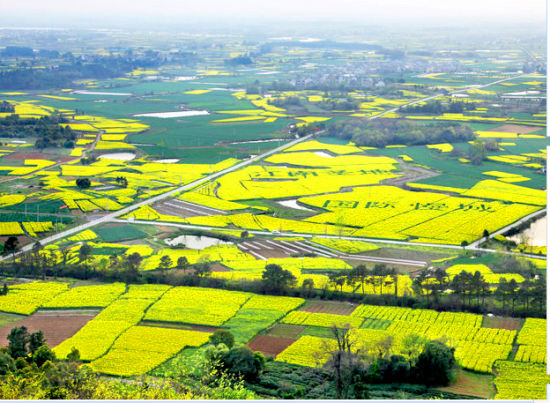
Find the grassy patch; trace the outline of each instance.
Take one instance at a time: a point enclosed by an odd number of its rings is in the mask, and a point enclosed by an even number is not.
[[[325,338],[334,338],[334,335],[331,328],[314,326],[307,326],[305,330],[301,333],[301,337],[306,335]]]
[[[146,238],[148,234],[133,226],[129,225],[122,225],[118,226],[96,229],[95,232],[106,242],[116,242],[135,239],[141,239]]]
[[[24,318],[25,317],[16,315],[5,313],[0,313],[0,327],[6,326],[10,324],[21,320],[24,319]]]
[[[469,395],[487,399],[491,399],[494,393],[492,385],[493,375],[488,375],[476,373],[460,369],[457,378],[456,382],[449,386],[437,388],[437,390],[464,395]]]

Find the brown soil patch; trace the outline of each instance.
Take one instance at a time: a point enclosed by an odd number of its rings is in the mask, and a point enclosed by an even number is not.
[[[348,302],[324,301],[313,301],[308,304],[300,309],[302,311],[312,312],[319,313],[325,313],[343,315],[350,315],[354,311],[358,304],[346,303]]]
[[[496,316],[492,317],[484,316],[483,318],[482,327],[491,328],[500,328],[510,330],[517,330],[519,331],[522,325],[522,320],[518,318],[504,317],[498,317]]]
[[[178,329],[191,330],[208,333],[212,333],[219,329],[216,327],[199,325],[178,323],[162,322],[145,320],[139,323],[140,326],[145,326],[167,328]]]
[[[216,264],[211,265],[211,271],[214,272],[226,272],[230,271],[228,268],[218,263],[214,263]]]
[[[4,327],[0,328],[0,346],[7,346],[8,342],[7,337],[13,327],[25,326],[30,333],[42,330],[44,334],[48,346],[52,348],[74,335],[79,330],[89,321],[95,317],[97,313],[78,314],[67,312],[61,312],[52,311],[48,312],[38,312],[22,320]]]
[[[9,160],[16,160],[33,159],[37,159],[50,160],[57,159],[55,155],[48,155],[40,153],[32,152],[17,152],[15,153],[9,153],[11,154],[5,156],[4,159]]]
[[[15,237],[17,238],[19,242],[19,246],[23,246],[32,242],[33,244],[35,241],[33,239],[26,235],[19,235]],[[1,237],[0,238],[0,242],[4,242],[3,243],[10,237],[8,236],[3,236]]]
[[[268,336],[262,335],[258,335],[251,340],[247,345],[254,351],[258,351],[262,353],[267,356],[275,357],[296,341],[295,339],[289,338]]]
[[[461,369],[458,374],[456,382],[449,386],[435,388],[436,390],[478,397],[486,399],[491,399],[493,395],[492,381],[493,377],[492,375],[485,375],[466,371]]]
[[[269,329],[268,335],[273,337],[292,338],[297,339],[300,334],[306,329],[306,326],[293,325],[287,324],[277,324]]]
[[[522,134],[526,134],[531,133],[537,131],[541,129],[540,127],[522,126],[520,125],[507,124],[500,126],[490,130],[490,131],[501,132],[517,133]]]
[[[65,163],[66,162],[71,161],[75,159],[75,157],[67,156],[54,155],[50,154],[45,154],[34,152],[17,152],[15,153],[11,153],[3,157],[7,160],[20,160],[31,159],[48,160]]]

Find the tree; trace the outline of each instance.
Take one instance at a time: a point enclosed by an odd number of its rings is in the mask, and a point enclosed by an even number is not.
[[[109,256],[109,266],[110,268],[114,268],[118,267],[120,262],[119,257],[116,253]]]
[[[411,333],[406,336],[403,339],[401,347],[401,352],[407,356],[410,362],[415,363],[422,351],[427,342],[425,338],[413,333]]]
[[[469,158],[474,165],[481,165],[483,160],[486,158],[487,154],[485,143],[478,139],[471,142],[469,148],[468,152]]]
[[[66,267],[69,254],[71,250],[69,243],[64,245],[59,248],[62,258],[62,261],[63,267]]]
[[[394,287],[394,296],[398,297],[398,270],[394,267],[392,267],[388,269],[388,273],[387,273],[392,279],[392,280]]]
[[[267,264],[262,275],[262,281],[264,289],[271,292],[280,293],[284,293],[289,287],[293,287],[296,283],[296,278],[290,271],[282,269],[280,265],[274,264]]]
[[[32,248],[32,252],[34,256],[34,262],[35,266],[40,267],[41,261],[41,257],[40,253],[43,248],[42,244],[38,241],[37,241],[33,244]]]
[[[309,278],[308,279],[304,279],[302,283],[302,296],[305,298],[307,298],[312,294],[314,286],[314,282],[313,279]]]
[[[452,379],[456,365],[456,361],[454,355],[454,348],[450,348],[441,341],[436,341],[427,342],[422,352],[418,357],[417,361],[413,368],[414,375],[419,382],[431,386],[445,386],[449,384]]]
[[[2,288],[0,292],[0,295],[7,295],[9,291],[9,289],[7,283],[4,283]]]
[[[483,282],[485,281],[483,277],[479,271],[476,271],[472,277],[471,278],[471,293],[475,293],[478,305],[480,303],[480,299],[483,287]]]
[[[511,279],[508,283],[507,288],[507,293],[512,303],[512,311],[514,314],[515,310],[515,303],[517,299],[518,295],[516,291],[518,287],[518,283],[515,279]]]
[[[343,287],[346,282],[346,276],[341,273],[337,272],[339,271],[334,271],[329,274],[329,282],[334,285],[335,288],[340,286],[340,292],[343,293]]]
[[[446,271],[442,268],[437,268],[434,273],[434,278],[436,279],[437,283],[437,288],[436,286],[437,292],[436,299],[445,291],[448,284],[448,279]]]
[[[162,271],[163,271],[171,267],[173,263],[172,260],[169,255],[163,255],[160,260],[159,267]]]
[[[364,287],[366,279],[371,273],[364,264],[360,264],[348,272],[348,277],[347,281],[349,285],[353,286],[357,281],[361,285],[361,289],[363,294],[365,293]]]
[[[32,355],[32,361],[39,367],[43,366],[42,365],[48,361],[52,362],[55,361],[56,357],[53,351],[46,345],[41,345]]]
[[[185,256],[181,256],[177,258],[176,268],[184,271],[188,268],[189,264],[188,260]]]
[[[126,268],[132,271],[138,271],[143,259],[143,257],[137,252],[135,252],[130,255],[124,255],[124,264]]]
[[[373,279],[373,289],[375,285],[379,287],[379,293],[381,296],[382,292],[382,288],[384,281],[384,277],[388,274],[388,270],[385,264],[376,264],[373,269],[372,271]]]
[[[38,349],[46,344],[46,340],[45,340],[43,332],[40,330],[36,332],[31,334],[30,333],[29,340],[29,346],[28,346],[30,354],[33,355]]]
[[[79,259],[80,262],[84,262],[88,260],[93,250],[93,247],[87,243],[84,243],[80,248],[78,253]]]
[[[71,349],[70,353],[66,356],[66,358],[68,361],[75,362],[80,361],[80,353],[78,349],[77,349],[73,346]]]
[[[124,254],[122,257],[123,269],[124,267],[123,274],[124,280],[126,283],[130,283],[134,282],[138,279],[139,275],[139,268],[142,262],[143,258],[138,252],[136,252],[129,255]]]
[[[235,342],[235,340],[234,336],[229,330],[225,329],[217,329],[209,338],[211,344],[217,345],[222,344],[226,345],[229,349],[233,347]]]
[[[534,286],[532,291],[533,299],[533,303],[538,304],[539,313],[545,312],[546,300],[546,279],[540,275],[536,275],[534,282]]]
[[[89,178],[78,178],[80,179],[76,179],[76,184],[79,189],[85,189],[90,187],[91,186],[91,182]]]
[[[14,236],[9,236],[11,237],[8,237],[3,246],[3,255],[7,255],[11,253],[13,258],[14,259],[15,259],[15,255],[19,248],[19,242],[18,238]]]
[[[356,338],[352,337],[352,333],[350,327],[340,328],[333,326],[331,332],[336,343],[336,347],[328,347],[328,351],[329,359],[324,366],[330,373],[333,380],[336,392],[337,399],[356,398],[360,398],[364,399],[368,398],[368,386],[365,381],[365,376],[368,372],[368,367],[353,350],[355,349]]]
[[[15,364],[13,358],[8,354],[4,352],[0,351],[0,376],[2,376],[6,375],[11,372],[15,369]]]
[[[20,357],[24,358],[28,355],[27,344],[29,341],[29,334],[26,327],[22,326],[12,328],[7,338],[9,342],[8,347],[8,352],[13,359],[15,360]]]
[[[503,308],[504,308],[506,300],[507,293],[508,287],[508,282],[505,277],[501,277],[500,276],[498,285],[495,291],[495,295],[501,299],[502,307]]]
[[[201,262],[203,263],[197,263],[193,266],[195,273],[196,276],[201,277],[206,277],[211,271],[211,267],[209,266],[211,265],[206,262]]]
[[[265,360],[263,356],[260,352],[254,352],[247,346],[239,346],[231,349],[220,357],[219,364],[223,371],[236,378],[240,378],[246,381],[255,381],[264,369],[265,365]]]
[[[466,292],[468,288],[468,278],[469,274],[463,270],[462,272],[454,276],[450,284],[450,288],[454,291],[452,292],[460,297],[461,297],[463,305],[465,302]]]

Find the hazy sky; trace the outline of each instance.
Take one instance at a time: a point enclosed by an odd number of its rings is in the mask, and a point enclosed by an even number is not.
[[[10,1],[2,0],[0,24],[5,26],[25,22],[25,16],[58,21],[60,16],[74,15],[78,20],[101,18],[108,20],[115,18],[130,19],[137,17],[155,19],[159,17],[178,18],[186,18],[230,17],[236,20],[247,20],[269,18],[299,20],[321,19],[379,21],[437,21],[441,23],[463,21],[467,24],[478,21],[491,21],[544,22],[546,15],[546,0],[357,0],[172,0],[71,0],[20,0]]]

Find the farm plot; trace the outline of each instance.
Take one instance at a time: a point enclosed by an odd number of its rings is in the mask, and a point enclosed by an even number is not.
[[[153,208],[161,214],[187,218],[189,217],[206,216],[225,214],[227,213],[225,211],[203,206],[177,199],[170,199],[154,204]]]
[[[79,350],[81,359],[85,361],[91,361],[101,356],[107,352],[114,342],[124,331],[138,323],[142,319],[144,312],[151,304],[152,300],[138,299],[127,299],[116,301],[103,310],[99,315],[89,322],[72,337],[66,340],[56,347],[53,350],[58,358],[65,358],[71,351],[73,347]]]
[[[118,225],[116,226],[111,226],[95,229],[95,231],[101,238],[105,242],[118,242],[128,240],[138,239],[142,239],[146,238],[148,234],[142,231],[134,226],[128,225]]]
[[[384,160],[384,163],[374,164],[372,159],[368,157],[358,157],[357,165],[349,165],[332,166],[326,161],[325,165],[329,168],[290,168],[286,166],[264,166],[252,165],[228,174],[217,180],[219,187],[217,191],[217,196],[222,199],[232,201],[255,199],[270,199],[296,197],[329,192],[338,192],[342,187],[351,186],[361,186],[378,184],[385,179],[395,178],[400,175],[395,173],[397,161],[390,159]]]
[[[41,306],[54,298],[59,294],[67,290],[68,283],[44,282],[31,282],[33,283],[22,284],[11,286],[8,294],[0,297],[0,311],[25,315],[29,315],[36,311]]]
[[[544,365],[538,364],[532,364],[508,361],[497,361],[495,368],[497,376],[494,382],[497,392],[495,399],[509,400],[536,399],[544,400],[546,398],[547,384],[550,383],[550,376],[546,375],[546,369]]]
[[[463,241],[470,242],[482,236],[484,230],[493,232],[513,222],[530,213],[537,211],[539,207],[516,203],[512,204],[494,201],[490,202],[477,199],[447,196],[443,194],[426,192],[418,193],[387,186],[356,188],[352,192],[320,196],[307,197],[298,199],[303,203],[331,211],[306,219],[307,222],[324,223],[361,227],[352,233],[356,236],[395,239],[406,239],[410,237],[416,237],[415,241],[424,242],[459,244]]]
[[[56,309],[73,308],[101,308],[110,304],[126,290],[126,286],[120,282],[107,285],[100,285],[75,287],[65,292],[58,295],[53,299],[42,306],[46,308]]]
[[[208,333],[194,331],[143,326],[134,326],[118,337],[112,347],[106,355],[92,362],[91,366],[95,371],[107,374],[122,376],[131,376],[146,373],[170,358],[186,347],[197,347],[207,342],[209,337]]]
[[[145,316],[146,320],[169,322],[175,322],[204,325],[219,326],[235,315],[242,305],[250,298],[250,294],[239,292],[233,292],[215,289],[186,287],[187,288],[175,288],[170,290],[157,302],[149,309]]]
[[[73,347],[77,348],[80,352],[82,360],[91,361],[101,356],[107,352],[114,342],[123,332],[141,321],[146,310],[170,288],[162,286],[134,285],[129,288],[129,292],[109,305],[72,337],[66,340],[56,347],[54,351],[59,358],[65,358],[70,352]]]
[[[246,343],[259,332],[267,328],[273,324],[287,313],[304,303],[304,299],[289,297],[279,297],[255,295],[253,294],[242,306],[233,317],[222,325],[228,328],[234,335],[237,342]]]
[[[40,330],[44,332],[44,336],[47,344],[51,348],[55,347],[65,340],[71,337],[83,327],[87,323],[94,318],[97,312],[84,313],[52,312],[39,311],[26,318],[8,326],[0,327],[0,346],[4,347],[8,345],[7,337],[12,328],[20,326],[25,326],[31,334]]]
[[[275,357],[288,348],[291,344],[295,342],[296,340],[292,338],[276,337],[268,335],[257,335],[247,344],[253,351],[257,351],[261,352],[265,356]]]
[[[356,309],[357,305],[352,303],[345,302],[325,301],[313,301],[299,309],[303,311],[315,313],[322,313],[342,315],[349,315]]]

